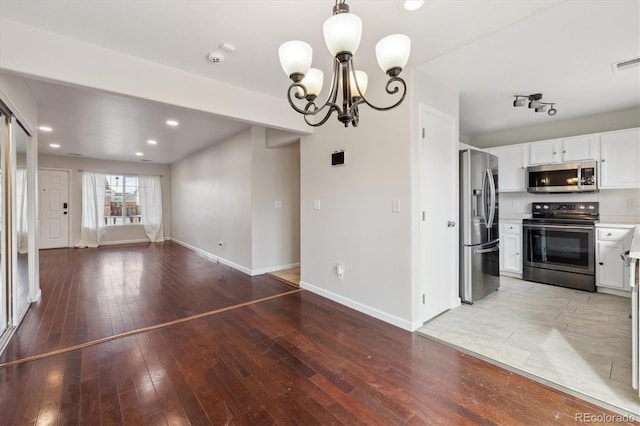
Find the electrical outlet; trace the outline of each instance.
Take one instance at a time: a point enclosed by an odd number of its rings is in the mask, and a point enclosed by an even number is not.
[[[276,209],[280,209],[282,206],[282,201],[278,200],[276,201],[275,201],[274,205]]]
[[[512,201],[512,205],[514,208],[518,208],[520,205],[520,204],[519,200],[514,200]]]
[[[635,199],[631,198],[629,200],[628,198],[626,203],[627,205],[627,209],[634,209],[635,207]]]
[[[320,205],[321,207],[320,200],[314,200],[313,203],[313,208],[316,210],[320,210]]]

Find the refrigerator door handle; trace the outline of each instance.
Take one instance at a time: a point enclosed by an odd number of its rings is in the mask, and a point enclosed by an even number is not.
[[[492,228],[495,216],[496,202],[496,195],[495,184],[491,170],[492,169],[486,169],[487,182],[489,183],[490,187],[489,211],[489,217],[487,223],[487,228]]]
[[[484,249],[477,249],[473,250],[473,254],[481,254],[499,251],[499,245],[493,246],[495,247]]]
[[[487,209],[487,193],[486,189],[487,179],[487,175],[486,172],[483,176],[482,183],[482,188],[481,192],[482,200],[482,216],[485,222],[485,224],[488,228],[487,222],[488,224]]]

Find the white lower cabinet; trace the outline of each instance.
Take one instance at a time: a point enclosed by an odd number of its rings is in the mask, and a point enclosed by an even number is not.
[[[613,228],[599,227],[596,230],[596,286],[625,291],[630,291],[629,280],[628,266],[624,264],[620,256],[623,251],[629,250],[634,229],[630,226]]]
[[[500,238],[501,242],[500,249],[500,272],[509,275],[522,275],[522,228],[521,221],[517,220],[500,220]]]

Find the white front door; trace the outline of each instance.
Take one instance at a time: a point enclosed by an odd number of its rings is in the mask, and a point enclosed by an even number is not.
[[[449,116],[422,104],[420,109],[422,134],[420,167],[421,223],[420,239],[421,253],[421,285],[423,293],[421,315],[421,321],[426,321],[455,306],[458,299],[458,204],[458,148],[455,118]]]
[[[68,234],[69,224],[68,205],[69,201],[68,192],[69,172],[62,170],[39,170],[38,178],[39,186],[39,214],[38,218],[39,228],[39,249],[69,247],[69,238]]]

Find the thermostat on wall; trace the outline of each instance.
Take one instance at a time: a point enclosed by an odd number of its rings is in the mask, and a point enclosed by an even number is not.
[[[338,151],[334,151],[331,155],[331,165],[334,166],[344,166],[346,163],[346,153],[343,149]]]

